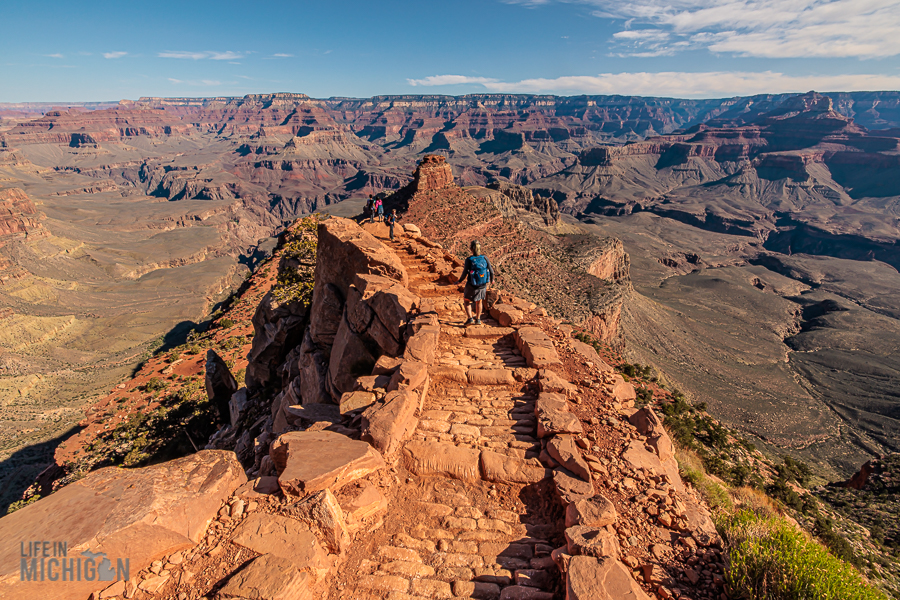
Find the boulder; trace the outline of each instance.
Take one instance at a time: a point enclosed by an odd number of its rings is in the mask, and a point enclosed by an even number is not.
[[[309,588],[310,578],[306,572],[299,571],[290,560],[270,554],[265,554],[254,559],[231,577],[215,597],[225,600],[242,600],[246,599],[259,600],[311,600],[315,597]]]
[[[344,296],[346,292],[342,292],[337,286],[331,283],[323,283],[321,289],[317,281],[314,291],[310,315],[311,315],[309,331],[313,341],[327,352],[331,349],[341,323],[341,319],[344,311]]]
[[[421,236],[421,231],[419,227],[413,224],[409,223],[403,224],[403,229],[406,233],[410,234],[414,237]]]
[[[298,520],[280,515],[255,512],[249,515],[234,531],[231,542],[260,554],[268,553],[290,561],[296,569],[308,572],[317,580],[327,573],[331,565],[328,555],[319,543],[315,535],[306,524]]]
[[[419,301],[418,297],[399,284],[394,284],[389,288],[376,293],[367,301],[376,316],[395,340],[399,341],[403,340],[403,333],[412,313]]]
[[[655,451],[663,463],[674,459],[675,451],[673,443],[667,434],[663,431],[661,434],[649,438],[647,442]]]
[[[212,349],[208,349],[206,358],[205,371],[205,387],[210,402],[217,407],[220,423],[231,423],[230,402],[232,397],[237,391],[237,383],[224,360]]]
[[[362,413],[362,439],[370,443],[385,456],[393,456],[405,439],[412,434],[417,423],[415,414],[419,406],[419,395],[410,390],[399,390],[388,393],[384,401],[371,406]]]
[[[529,366],[533,368],[542,369],[562,363],[550,337],[542,329],[535,327],[521,327],[516,332],[515,337],[517,346],[525,358]]]
[[[254,333],[245,376],[246,386],[252,396],[271,382],[278,382],[281,378],[277,371],[284,363],[290,351],[300,344],[308,321],[309,308],[305,303],[298,301],[279,303],[269,292],[260,303],[252,319]]]
[[[354,391],[357,377],[371,372],[376,360],[361,337],[352,331],[346,319],[342,319],[339,329],[334,341],[329,362],[328,379],[333,396],[337,402],[343,393]]]
[[[442,442],[428,442],[416,440],[412,440],[405,445],[402,454],[404,465],[410,472],[420,476],[435,475],[442,475],[469,482],[479,481],[479,452],[473,449]]]
[[[376,402],[376,395],[371,392],[361,391],[345,392],[341,397],[339,408],[340,414],[343,415],[356,410],[367,408]]]
[[[566,507],[565,524],[567,528],[578,525],[589,526],[598,528],[615,523],[617,515],[614,505],[604,496],[598,494],[590,498],[580,499],[571,503]]]
[[[325,489],[308,496],[291,508],[291,515],[304,523],[322,539],[326,548],[333,554],[340,554],[344,549],[349,541],[349,536],[347,530],[343,511],[335,497],[330,490]]]
[[[569,435],[557,435],[550,440],[547,444],[547,451],[555,461],[585,481],[591,481],[591,471],[586,461],[582,458],[581,453],[575,443],[573,436]]]
[[[678,473],[678,468],[677,463],[674,458],[663,461],[655,454],[648,451],[643,443],[637,440],[632,440],[622,455],[622,459],[626,465],[635,470],[651,470],[659,474],[666,474],[676,491],[680,493],[684,491],[684,485]]]
[[[602,359],[597,352],[594,347],[578,340],[572,340],[570,343],[577,352],[592,365],[603,371],[613,371],[613,368]]]
[[[527,484],[536,483],[552,475],[552,471],[532,462],[501,454],[488,450],[482,450],[480,458],[482,474],[485,480],[494,482]]]
[[[401,357],[394,357],[386,355],[382,355],[376,362],[371,374],[375,376],[391,376],[396,369],[404,359]]]
[[[361,491],[356,497],[349,500],[342,506],[347,517],[348,526],[357,527],[361,521],[387,509],[388,504],[387,500],[377,487],[367,482]]]
[[[324,489],[338,490],[346,484],[384,467],[385,463],[380,454],[366,442],[353,440],[341,434],[325,431],[310,432],[289,432],[279,437],[272,445],[270,456],[279,476],[279,484],[284,494],[296,496],[304,495]]]
[[[428,325],[420,328],[419,331],[408,340],[404,354],[404,359],[418,361],[429,365],[433,364],[435,359],[440,335],[440,326]]]
[[[548,437],[559,434],[583,434],[583,428],[578,418],[568,411],[568,406],[565,397],[559,394],[547,392],[540,392],[535,407],[535,414],[537,418],[537,433],[539,438]]]
[[[585,556],[574,556],[569,560],[566,578],[566,600],[650,600],[649,596],[642,590],[626,567],[614,558],[609,557],[600,560],[596,558]]]
[[[556,492],[560,499],[566,504],[585,498],[593,496],[594,492],[592,483],[581,479],[565,469],[561,467],[554,468],[553,477]]]
[[[243,469],[232,451],[204,450],[189,456],[144,468],[128,469],[109,467],[95,471],[42,499],[0,519],[0,534],[7,543],[0,545],[0,598],[38,598],[50,600],[81,600],[109,586],[112,580],[98,581],[20,581],[20,548],[18,540],[67,541],[68,558],[79,559],[86,551],[96,555],[105,554],[100,566],[108,559],[113,572],[118,569],[118,559],[129,560],[130,576],[135,576],[155,560],[199,543],[222,504],[246,479]]]
[[[636,393],[632,384],[626,382],[621,375],[616,374],[613,386],[612,394],[616,401],[624,404],[631,403],[633,406],[633,402],[636,398]]]
[[[604,527],[594,527],[583,525],[570,526],[564,531],[567,544],[567,552],[571,555],[581,555],[599,558],[609,557],[617,558],[621,550],[615,533],[609,531]]]
[[[398,256],[387,247],[353,221],[348,219],[333,217],[319,223],[318,229],[317,256],[315,274],[315,288],[313,302],[315,307],[316,292],[323,288],[325,284],[333,284],[346,296],[347,288],[352,281],[347,274],[373,274],[395,280],[405,287],[408,287],[408,276]]]
[[[515,324],[521,323],[524,318],[524,313],[515,307],[507,304],[502,304],[496,303],[490,309],[490,315],[503,327],[508,327]]]
[[[539,371],[538,383],[540,392],[558,393],[568,395],[575,392],[577,387],[565,380],[552,370],[547,369],[543,369]]]
[[[237,425],[244,415],[249,405],[249,401],[246,387],[242,388],[233,394],[229,402],[229,409],[230,421],[232,428],[237,428]]]
[[[320,351],[312,340],[310,330],[306,329],[300,349],[299,370],[299,381],[300,394],[303,404],[326,403],[331,402],[332,398],[328,391],[327,381],[328,377],[328,360],[325,354]]]
[[[427,365],[418,361],[404,360],[394,372],[388,385],[387,391],[392,391],[400,389],[404,386],[409,389],[416,389],[423,385],[428,378],[428,372]]]
[[[647,406],[638,410],[629,417],[629,422],[637,429],[640,434],[647,436],[654,436],[664,431],[662,422],[651,407]]]

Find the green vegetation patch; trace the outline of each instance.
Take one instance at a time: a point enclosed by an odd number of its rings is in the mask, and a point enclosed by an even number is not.
[[[883,593],[868,585],[853,567],[829,554],[824,548],[780,517],[762,516],[752,511],[742,510],[719,517],[717,524],[725,542],[728,553],[726,568],[726,580],[734,594],[753,600],[882,600],[887,598]]]

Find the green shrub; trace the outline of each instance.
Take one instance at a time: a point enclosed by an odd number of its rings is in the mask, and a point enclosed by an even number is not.
[[[853,567],[828,553],[821,545],[809,538],[781,518],[761,516],[751,511],[742,510],[719,517],[717,525],[725,543],[728,555],[725,574],[732,596],[755,600],[886,600],[886,596],[866,583]]]
[[[162,390],[168,387],[168,382],[158,377],[152,377],[144,386],[145,391],[153,392]]]
[[[235,323],[232,319],[228,318],[225,318],[220,321],[219,322],[219,327],[224,328],[229,328],[235,325]]]

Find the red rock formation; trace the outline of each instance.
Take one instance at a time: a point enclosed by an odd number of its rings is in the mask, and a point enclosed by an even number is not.
[[[451,166],[447,164],[445,156],[435,155],[426,155],[417,168],[415,172],[413,186],[415,192],[424,192],[443,189],[453,184],[453,176]]]
[[[38,213],[33,203],[21,189],[15,188],[0,189],[0,236],[5,236],[17,234],[26,234],[42,231],[41,221],[44,217],[43,213]]]

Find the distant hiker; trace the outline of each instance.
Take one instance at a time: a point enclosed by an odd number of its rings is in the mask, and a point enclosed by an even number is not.
[[[467,280],[463,290],[464,304],[465,311],[468,318],[464,325],[480,325],[482,308],[488,286],[494,281],[494,272],[487,257],[481,254],[480,242],[472,241],[470,247],[472,255],[465,260],[462,275],[458,281],[457,285]],[[472,305],[474,302],[474,315]]]
[[[391,214],[389,218],[389,222],[390,240],[394,242],[394,228],[397,221],[398,217],[396,213],[396,209],[392,209]]]
[[[381,198],[377,198],[375,201],[375,207],[377,214],[377,218],[379,222],[384,221],[384,210],[383,203]]]
[[[374,200],[372,195],[370,194],[366,202],[365,209],[365,215],[372,223],[374,220]]]

